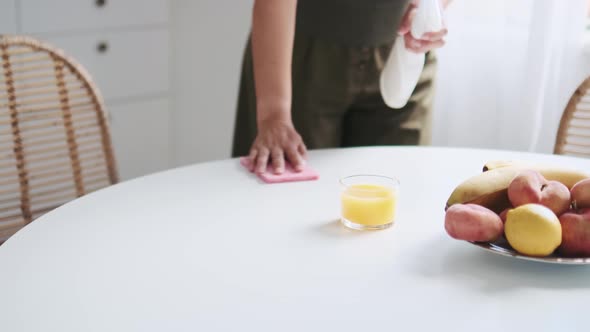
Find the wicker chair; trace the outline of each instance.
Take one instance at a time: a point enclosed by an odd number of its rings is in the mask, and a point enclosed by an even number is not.
[[[590,158],[590,76],[581,84],[571,97],[561,118],[554,149],[555,154],[569,155]]]
[[[0,72],[0,243],[41,215],[73,199],[118,182],[118,177],[111,142],[109,129],[101,97],[87,72],[78,64],[60,50],[31,38],[23,36],[0,35],[0,61],[2,65]]]

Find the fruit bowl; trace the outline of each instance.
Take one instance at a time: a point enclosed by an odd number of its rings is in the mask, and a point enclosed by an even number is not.
[[[590,264],[590,257],[561,257],[556,253],[543,257],[536,257],[524,255],[519,253],[512,248],[504,237],[502,237],[494,242],[489,243],[485,242],[477,242],[465,241],[489,252],[504,256],[520,259],[545,263],[577,265],[586,265]]]
[[[582,265],[590,264],[590,173],[562,167],[506,162],[492,162],[485,165],[482,172],[471,176],[454,188],[445,205],[445,230],[452,238],[465,241],[482,249],[501,255],[525,260],[558,264]]]

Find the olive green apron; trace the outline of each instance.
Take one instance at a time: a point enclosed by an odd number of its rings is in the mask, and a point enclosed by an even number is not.
[[[362,146],[389,145],[426,145],[431,143],[431,120],[436,59],[432,52],[427,53],[424,70],[408,104],[401,109],[391,109],[383,101],[379,88],[379,77],[392,46],[392,42],[374,47],[353,46],[329,42],[303,33],[297,33],[294,42],[292,69],[292,117],[294,125],[308,149]],[[247,155],[256,136],[256,102],[251,48],[249,41],[244,52],[233,141],[232,157]]]

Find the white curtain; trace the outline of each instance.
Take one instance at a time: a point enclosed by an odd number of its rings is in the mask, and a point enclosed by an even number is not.
[[[583,79],[590,74],[590,60],[583,50],[587,5],[587,0],[454,0],[447,9],[446,18],[449,33],[446,46],[438,51],[439,66],[436,87],[433,145],[492,148],[552,153],[559,120],[570,96]]]

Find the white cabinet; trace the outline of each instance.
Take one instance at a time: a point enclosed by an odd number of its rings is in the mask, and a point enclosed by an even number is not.
[[[169,104],[167,98],[116,104],[108,104],[112,139],[114,146],[116,160],[121,178],[128,179],[166,169],[169,165],[170,153],[170,141],[168,130],[170,119],[168,112]]]
[[[16,17],[16,0],[0,0],[0,34],[11,34],[17,32]]]
[[[15,33],[34,37],[61,49],[84,67],[90,75],[104,98],[107,111],[111,114],[111,128],[118,167],[122,181],[168,168],[171,163],[169,82],[170,42],[168,23],[170,0],[0,0],[0,33]]]
[[[136,97],[165,93],[169,87],[168,73],[169,53],[169,38],[167,29],[159,28],[155,29],[151,28],[137,31],[102,32],[54,37],[50,36],[44,39],[63,50],[82,64],[93,77],[106,101],[123,98]]]
[[[167,23],[168,17],[168,2],[163,0],[42,0],[20,0],[22,32],[27,33],[68,32],[99,30],[107,28],[122,28],[136,26],[141,27],[146,25],[163,24]]]

